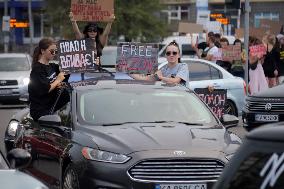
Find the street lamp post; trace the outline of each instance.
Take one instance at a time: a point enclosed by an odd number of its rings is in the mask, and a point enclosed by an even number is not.
[[[30,54],[34,53],[33,52],[33,41],[34,31],[34,27],[32,13],[32,0],[29,0],[28,3],[28,11],[29,23],[29,27],[30,43]]]
[[[4,32],[4,52],[6,53],[8,52],[9,40],[9,32],[5,31]],[[4,16],[8,16],[8,0],[4,0]]]
[[[249,63],[249,51],[248,53],[249,47],[248,48],[249,38],[249,13],[251,12],[251,8],[250,5],[249,0],[245,0],[245,22],[244,43],[246,52],[246,56],[245,73],[245,81],[248,86]],[[246,91],[248,95],[248,87],[246,87]]]

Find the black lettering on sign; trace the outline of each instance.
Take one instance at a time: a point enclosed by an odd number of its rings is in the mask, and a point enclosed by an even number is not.
[[[95,64],[97,55],[97,53],[94,40],[90,39],[82,39],[80,40],[63,40],[58,42],[57,44],[59,63],[61,70],[68,73],[73,72],[77,72],[94,71],[97,69],[97,65]]]
[[[197,88],[193,90],[197,93],[201,100],[202,100],[209,106],[216,116],[220,119],[225,112],[225,105],[227,98],[227,90],[223,89],[216,89],[212,92],[209,91],[208,88]]]
[[[116,70],[119,72],[135,73],[144,74],[152,74],[156,72],[158,68],[158,45],[156,44],[152,44],[132,43],[119,43],[117,51]]]

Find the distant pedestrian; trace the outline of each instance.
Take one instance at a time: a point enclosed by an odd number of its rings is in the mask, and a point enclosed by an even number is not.
[[[249,53],[249,84],[250,94],[255,94],[268,88],[268,84],[266,79],[262,65],[263,57],[259,57]],[[249,41],[250,46],[253,46],[262,44],[262,43],[259,39],[252,37],[250,37],[250,43]]]
[[[279,34],[278,33],[277,38],[279,42],[279,81],[280,85],[282,83],[284,83],[284,36],[283,34]]]
[[[229,72],[231,72],[231,69],[232,63],[228,61],[221,60],[217,60],[216,63],[217,64],[222,67]],[[218,49],[226,48],[229,44],[229,42],[227,38],[223,37],[220,39],[220,42],[221,48]]]
[[[242,43],[240,39],[236,39],[233,44],[236,46],[239,46],[241,49],[241,59],[239,60],[234,60],[232,63],[231,71],[232,75],[243,78],[244,80],[244,68],[246,60],[245,55],[245,51],[242,46]]]
[[[215,58],[217,55],[219,50],[218,49],[215,45],[215,39],[214,35],[207,37],[207,42],[208,46],[201,54],[198,49],[195,45],[192,44],[192,47],[195,51],[199,59],[200,58],[216,63],[216,59]]]
[[[276,36],[271,34],[269,34],[263,37],[263,43],[265,46],[267,50],[264,60],[263,67],[266,79],[267,79],[270,88],[276,85],[277,84],[276,79],[278,76],[278,69],[277,67],[279,60],[280,62],[279,53],[277,53],[277,50],[275,46],[276,42]]]

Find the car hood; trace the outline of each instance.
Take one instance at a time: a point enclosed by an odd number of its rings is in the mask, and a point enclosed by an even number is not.
[[[99,127],[84,127],[83,131],[85,135],[89,136],[99,149],[112,152],[125,154],[129,154],[134,152],[150,150],[170,150],[196,148],[209,149],[213,151],[221,151],[227,153],[233,145],[240,146],[240,141],[238,137],[237,141],[231,137],[231,136],[221,125],[214,128],[195,126],[190,126],[182,124],[171,125],[161,124],[156,125],[154,124],[128,124],[126,125]]]
[[[20,80],[27,77],[28,79],[30,76],[30,71],[20,71],[4,72],[0,71],[0,80]]]

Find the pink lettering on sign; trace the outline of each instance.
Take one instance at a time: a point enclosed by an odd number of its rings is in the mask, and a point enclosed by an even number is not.
[[[262,58],[266,53],[267,50],[266,47],[262,44],[260,45],[251,46],[249,49],[249,55],[252,56],[257,56],[258,58]]]

